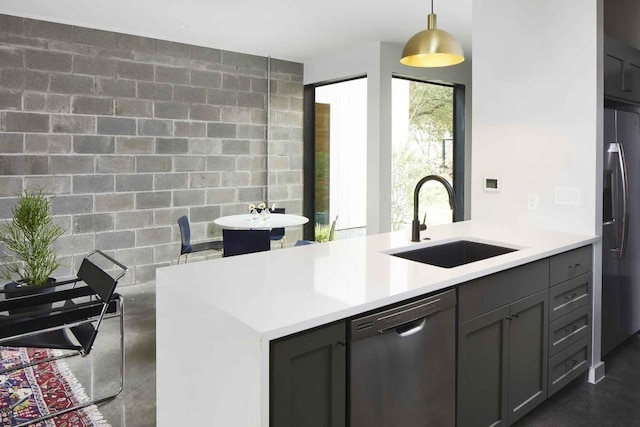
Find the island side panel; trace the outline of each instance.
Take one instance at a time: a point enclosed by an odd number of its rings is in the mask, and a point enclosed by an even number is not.
[[[208,425],[219,426],[255,427],[264,424],[264,409],[261,404],[265,385],[261,383],[265,377],[262,367],[269,362],[264,360],[259,335],[249,327],[216,308],[207,298],[195,292],[187,292],[184,284],[159,269],[156,280],[156,332],[157,418],[158,426],[197,425],[204,422]]]

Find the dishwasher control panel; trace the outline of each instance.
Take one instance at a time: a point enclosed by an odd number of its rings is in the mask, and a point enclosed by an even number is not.
[[[456,305],[456,294],[454,289],[446,292],[431,296],[414,302],[389,309],[370,315],[355,319],[351,323],[351,340],[353,341],[371,336],[377,334],[385,333],[412,322],[424,319],[428,320],[428,316]]]

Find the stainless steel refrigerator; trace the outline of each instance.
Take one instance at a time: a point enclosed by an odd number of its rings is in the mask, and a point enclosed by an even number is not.
[[[603,255],[602,314],[602,355],[606,354],[626,339],[640,330],[640,115],[636,113],[605,109],[604,114],[604,171],[603,194]]]

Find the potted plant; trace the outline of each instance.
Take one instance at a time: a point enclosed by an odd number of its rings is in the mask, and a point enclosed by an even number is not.
[[[327,242],[330,241],[331,226],[327,224],[316,224],[315,227],[315,241],[319,243],[323,242]]]
[[[0,227],[0,242],[10,254],[10,261],[3,263],[0,267],[0,275],[6,279],[14,281],[5,285],[5,290],[26,289],[24,288],[38,289],[54,280],[50,277],[51,273],[59,267],[59,260],[53,248],[53,243],[66,231],[61,227],[53,222],[49,200],[40,190],[25,190],[19,197],[16,205],[12,211],[12,219]]]

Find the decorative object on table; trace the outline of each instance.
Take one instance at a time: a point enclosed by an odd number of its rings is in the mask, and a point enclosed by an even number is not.
[[[267,209],[265,202],[260,202],[257,207],[253,204],[249,204],[248,208],[250,212],[252,221],[253,220],[266,221],[270,216],[270,209]]]
[[[188,255],[191,253],[209,250],[214,250],[223,251],[223,242],[219,240],[207,241],[195,243],[191,243],[191,234],[188,216],[182,216],[177,220],[181,235],[181,247],[180,254],[177,260],[177,264],[180,264],[180,260],[183,255],[185,255],[185,263],[188,263]]]
[[[223,229],[223,245],[224,243],[223,257],[226,257],[264,251],[269,251],[271,247],[270,234],[270,230],[245,230]]]
[[[0,376],[0,418],[2,426],[15,426],[38,418],[66,407],[71,407],[79,402],[88,400],[86,393],[65,362],[58,360],[53,362],[43,363],[36,368],[30,367]],[[0,370],[5,370],[17,364],[29,363],[54,357],[54,350],[0,347]],[[104,419],[96,406],[92,405],[76,411],[66,413],[56,418],[56,426],[75,427],[111,427]]]
[[[25,190],[20,196],[16,205],[12,211],[12,220],[0,227],[0,242],[11,254],[13,259],[2,264],[0,268],[3,277],[9,280],[17,280],[11,287],[41,287],[52,281],[50,276],[60,265],[53,246],[54,242],[66,231],[53,221],[49,200],[40,190]]]
[[[10,376],[14,372],[23,371],[33,365],[36,373],[58,359],[80,356],[91,364],[95,362],[88,358],[94,346],[99,329],[104,319],[116,319],[119,323],[119,358],[118,375],[108,381],[108,386],[114,383],[119,387],[114,391],[105,392],[101,395],[93,390],[98,388],[98,384],[92,384],[92,399],[74,402],[70,405],[56,407],[39,417],[35,416],[33,422],[44,421],[116,397],[124,388],[125,357],[124,328],[124,302],[121,296],[114,292],[119,280],[126,273],[127,267],[100,251],[93,251],[84,257],[75,279],[55,282],[55,291],[45,295],[37,295],[0,301],[0,346],[18,347],[57,350],[38,360],[35,364],[24,361],[6,367],[0,374],[0,379]],[[44,312],[36,307],[44,300],[54,303],[50,311]],[[7,312],[17,307],[27,312],[18,316],[7,315]],[[112,272],[113,276],[106,271]]]

